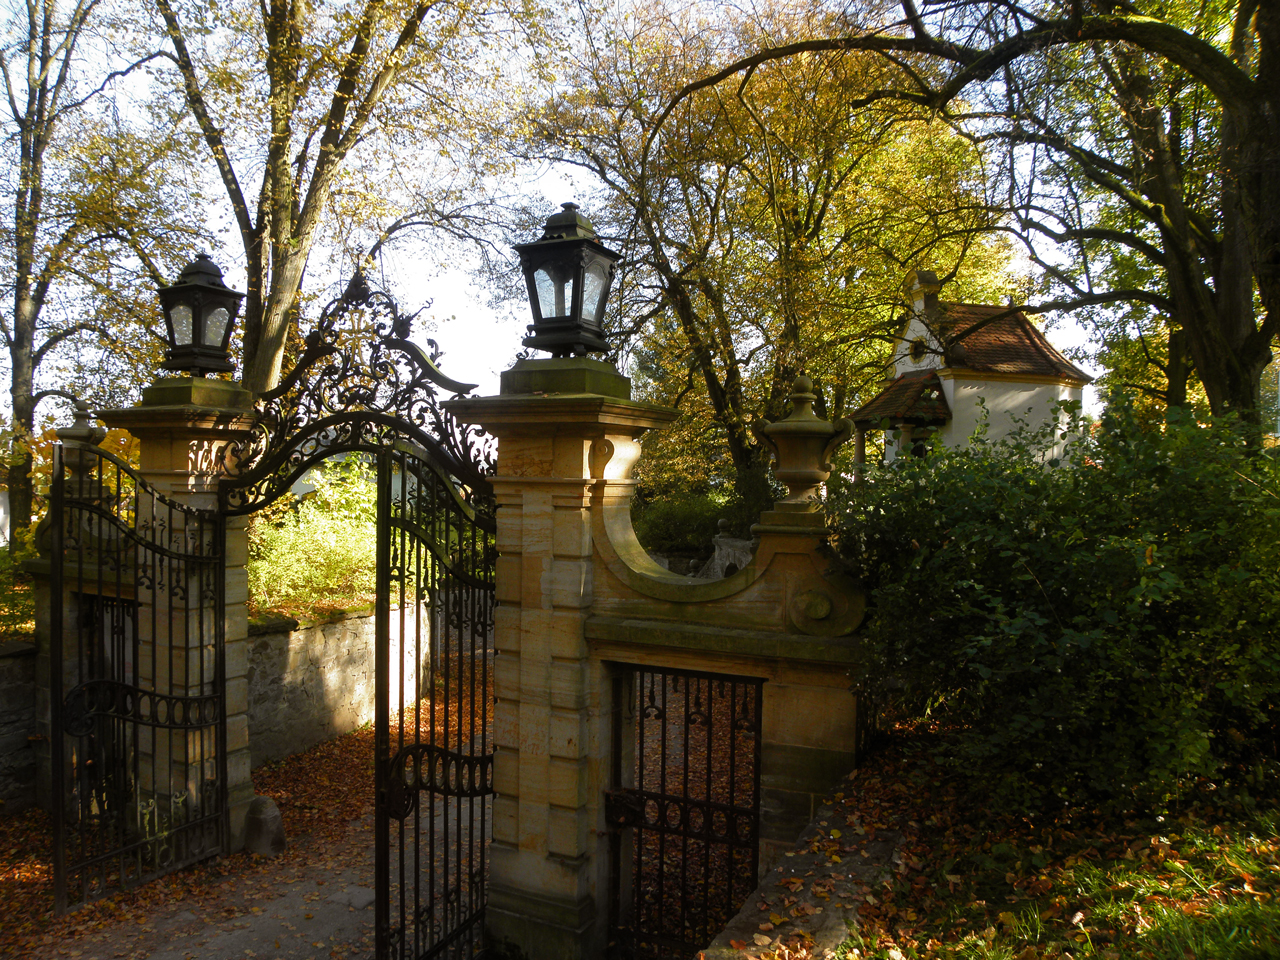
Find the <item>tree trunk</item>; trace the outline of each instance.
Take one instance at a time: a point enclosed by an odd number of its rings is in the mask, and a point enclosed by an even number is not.
[[[264,392],[278,384],[281,378],[285,344],[292,324],[303,275],[311,243],[302,243],[274,263],[269,294],[260,310],[259,332],[252,355],[246,354],[242,381],[245,388],[256,393]]]
[[[1185,408],[1187,404],[1187,386],[1190,374],[1190,368],[1187,361],[1186,339],[1184,331],[1180,329],[1175,329],[1169,332],[1168,343],[1168,357],[1166,369],[1167,388],[1165,394],[1166,408]]]
[[[1217,204],[1222,219],[1216,244],[1205,240],[1193,222],[1195,213],[1188,208],[1179,138],[1171,130],[1141,54],[1118,57],[1121,69],[1113,79],[1125,110],[1127,125],[1136,149],[1135,165],[1140,191],[1162,211],[1158,224],[1174,317],[1183,333],[1185,346],[1208,398],[1211,412],[1217,417],[1236,412],[1247,424],[1258,424],[1258,379],[1269,358],[1267,343],[1258,336],[1253,297],[1253,266],[1238,180],[1233,175],[1241,145],[1240,118],[1227,108],[1222,111],[1221,158],[1228,175],[1222,178]],[[1170,405],[1186,390],[1174,384],[1175,343],[1170,337]]]
[[[9,350],[12,375],[11,402],[13,412],[14,458],[5,472],[10,501],[10,539],[11,543],[30,526],[33,506],[32,474],[33,462],[30,445],[34,430],[34,341],[35,306],[29,293],[29,283],[20,279],[15,294],[13,339]]]

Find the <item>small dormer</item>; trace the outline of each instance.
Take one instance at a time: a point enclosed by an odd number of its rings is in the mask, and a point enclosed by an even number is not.
[[[888,428],[885,459],[923,451],[931,440],[960,447],[984,421],[988,437],[997,439],[1013,431],[1022,422],[1033,426],[1049,418],[1058,403],[1081,400],[1083,386],[1092,380],[1050,344],[1039,329],[1017,308],[946,301],[939,298],[941,284],[932,270],[912,270],[902,288],[908,306],[893,357],[892,377],[881,385],[880,393],[851,416],[860,432]]]

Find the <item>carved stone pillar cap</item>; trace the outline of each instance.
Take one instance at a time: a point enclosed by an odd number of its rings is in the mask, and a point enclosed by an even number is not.
[[[164,377],[143,388],[141,407],[161,407],[190,406],[252,411],[253,407],[253,394],[241,386],[238,382],[197,377]]]

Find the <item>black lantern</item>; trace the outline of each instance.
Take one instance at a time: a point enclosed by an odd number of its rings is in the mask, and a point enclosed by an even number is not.
[[[160,368],[175,371],[190,371],[199,377],[212,372],[231,372],[236,366],[230,361],[228,346],[234,323],[244,294],[228,288],[223,281],[222,272],[207,254],[202,253],[183,269],[176,283],[160,289],[159,294],[165,318],[169,345]]]
[[[604,311],[617,263],[621,255],[605,247],[598,241],[595,229],[574,203],[563,203],[562,211],[547,219],[542,237],[536,242],[516,245],[527,284],[534,320],[523,346],[548,351],[555,357],[580,356],[593,352],[604,353],[610,349],[603,336],[602,326]]]

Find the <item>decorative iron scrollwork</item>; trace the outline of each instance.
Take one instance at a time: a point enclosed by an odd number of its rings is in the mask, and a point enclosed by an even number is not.
[[[439,404],[440,389],[455,397],[470,392],[475,386],[450,379],[436,365],[440,350],[432,340],[430,354],[408,339],[413,315],[402,314],[388,293],[373,290],[358,273],[342,296],[329,303],[306,338],[304,349],[295,367],[276,388],[261,395],[256,422],[247,438],[224,449],[222,456],[225,473],[219,495],[230,514],[247,514],[278,498],[317,461],[348,451],[376,452],[405,437],[423,446],[456,480],[461,491],[488,492],[496,451],[495,441],[477,426],[462,426]]]
[[[94,718],[105,717],[131,721],[153,727],[171,729],[200,729],[212,725],[220,719],[221,699],[217,694],[189,697],[164,695],[140,689],[133,685],[110,679],[94,679],[78,685],[67,694],[63,708],[63,728],[66,734],[77,737],[88,736],[94,731]]]
[[[388,762],[389,781],[385,802],[386,813],[393,819],[404,819],[415,809],[419,792],[427,791],[440,795],[462,798],[479,798],[493,793],[492,778],[493,754],[464,755],[433,744],[406,744]]]

